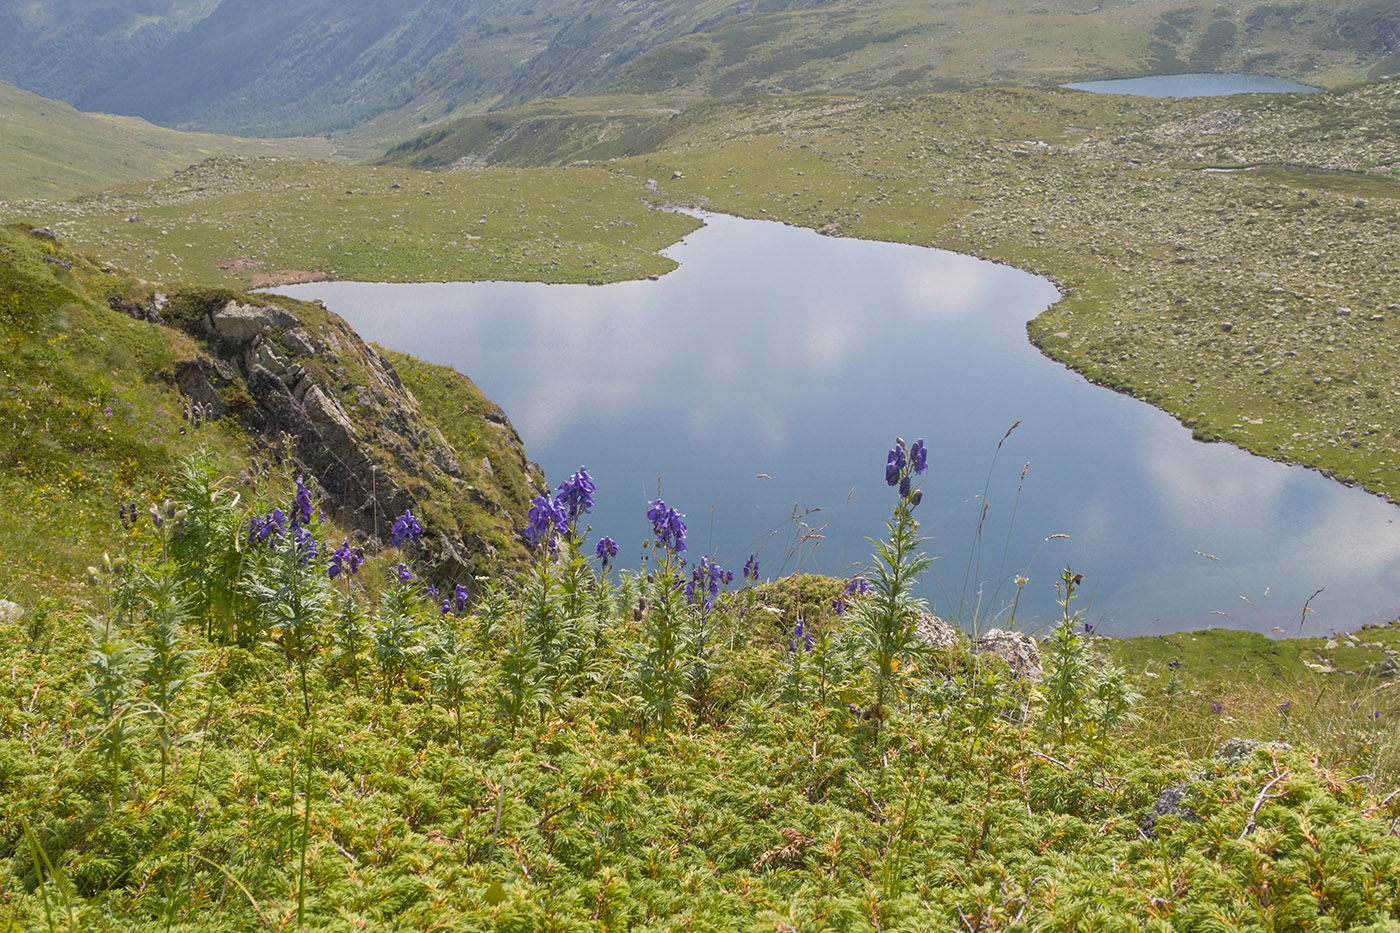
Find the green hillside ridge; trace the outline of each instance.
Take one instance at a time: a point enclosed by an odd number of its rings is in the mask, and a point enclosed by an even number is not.
[[[355,0],[182,0],[178,2],[29,3],[24,0],[0,0],[0,78],[84,109],[136,114],[167,126],[250,135],[328,133],[399,135],[452,118],[554,97],[618,93],[677,93],[689,104],[739,93],[916,93],[987,84],[1055,84],[1090,78],[1198,71],[1262,72],[1329,86],[1394,72],[1400,64],[1400,15],[1387,0],[1332,0],[1287,5],[1251,0],[1229,7],[1192,0],[1049,0],[1035,4],[970,4],[952,0],[762,0],[667,0],[644,4],[601,4],[587,0],[540,0],[524,6],[499,0],[413,0],[392,4]]]
[[[326,157],[332,154],[331,144],[322,139],[245,139],[207,134],[183,133],[156,126],[138,118],[78,112],[65,103],[43,98],[0,82],[0,199],[25,198],[67,198],[124,183],[166,175],[216,154],[279,155]]]
[[[320,278],[392,281],[497,279],[600,283],[664,273],[675,263],[656,254],[698,225],[694,219],[649,206],[644,182],[596,168],[440,174],[302,160],[220,158],[209,160],[160,181],[119,187],[70,202],[11,202],[0,208],[0,217],[41,220],[78,249],[113,260],[153,278],[247,287]]]

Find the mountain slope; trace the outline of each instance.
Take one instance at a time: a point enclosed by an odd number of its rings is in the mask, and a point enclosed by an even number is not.
[[[0,199],[37,198],[65,198],[117,184],[164,175],[216,154],[325,156],[331,154],[331,145],[320,138],[251,140],[212,134],[185,133],[150,124],[139,118],[79,112],[66,103],[45,99],[0,81]]]
[[[369,121],[383,135],[441,120],[548,97],[608,93],[670,93],[696,99],[737,93],[919,91],[992,83],[1056,83],[1089,77],[1220,70],[1264,72],[1330,85],[1400,69],[1400,12],[1390,0],[1333,0],[1284,6],[1253,0],[1228,8],[1197,0],[1049,0],[1033,5],[953,0],[539,0],[524,6],[503,0],[122,0],[42,4],[0,0],[0,79],[86,108],[139,115],[165,125],[243,134],[316,134]]]

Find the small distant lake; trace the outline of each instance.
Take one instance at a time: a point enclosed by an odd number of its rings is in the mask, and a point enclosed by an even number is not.
[[[1093,81],[1067,84],[1062,87],[1100,93],[1155,97],[1185,97],[1218,96],[1252,93],[1313,93],[1320,89],[1287,80],[1268,76],[1233,74],[1208,74],[1198,73]]]
[[[1400,510],[1371,495],[1221,444],[1200,444],[1173,418],[1143,403],[1087,383],[1028,344],[1024,325],[1059,297],[1048,281],[1010,268],[943,251],[823,236],[782,224],[708,215],[706,225],[669,251],[681,267],[660,279],[595,287],[520,283],[392,284],[318,283],[279,289],[301,299],[321,298],[369,340],[463,371],[504,408],[554,485],[583,463],[599,486],[592,533],[617,539],[625,565],[635,566],[649,532],[644,503],[658,494],[688,516],[690,556],[711,552],[735,571],[756,551],[765,577],[797,569],[844,575],[868,559],[895,495],[883,482],[884,458],[896,435],[925,438],[932,451],[919,515],[934,564],[922,591],[940,615],[1003,621],[1019,573],[1030,578],[1019,607],[1019,624],[1030,628],[1054,617],[1054,580],[1066,564],[1087,577],[1078,606],[1109,635],[1153,633],[1217,626],[1298,634],[1304,601],[1322,586],[1302,631],[1318,634],[1400,614]],[[819,533],[793,555],[794,541],[804,530]],[[817,508],[798,529],[792,513]]]

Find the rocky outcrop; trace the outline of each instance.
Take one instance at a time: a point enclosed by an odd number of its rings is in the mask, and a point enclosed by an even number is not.
[[[1041,679],[1042,673],[1039,651],[1035,639],[1026,633],[993,628],[987,631],[973,643],[973,650],[979,653],[991,653],[1003,658],[1017,677],[1033,681]]]
[[[1035,639],[1025,633],[993,628],[970,642],[970,649],[975,653],[989,653],[997,655],[1006,661],[1013,675],[1031,681],[1039,680],[1042,675],[1039,651]],[[923,614],[915,621],[915,635],[925,644],[936,649],[954,649],[969,644],[968,639],[952,624],[932,614]]]
[[[508,507],[485,494],[472,480],[489,469],[477,461],[466,471],[439,429],[422,416],[418,402],[387,358],[363,342],[349,326],[327,311],[305,321],[279,305],[227,300],[194,316],[186,309],[177,317],[207,352],[176,364],[174,379],[181,392],[211,417],[234,416],[267,447],[291,455],[299,472],[314,477],[323,497],[322,512],[367,541],[387,540],[394,518],[409,508],[423,516],[428,499],[456,496],[502,514]],[[428,555],[442,578],[468,581],[498,555],[483,541],[439,533],[428,541]],[[498,408],[487,415],[505,436],[529,487],[544,488],[543,475],[526,456],[518,436]]]
[[[227,341],[241,345],[251,342],[265,333],[274,330],[285,330],[296,327],[299,323],[297,319],[280,307],[273,305],[257,307],[232,300],[209,316],[209,328]]]

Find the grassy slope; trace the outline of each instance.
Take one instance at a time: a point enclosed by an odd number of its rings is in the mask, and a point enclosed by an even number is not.
[[[433,175],[402,170],[283,159],[217,159],[151,184],[130,186],[66,204],[34,203],[6,205],[0,215],[50,223],[60,236],[81,249],[110,258],[153,278],[245,285],[318,274],[334,278],[391,281],[492,279],[600,282],[644,277],[675,266],[656,252],[695,227],[695,220],[649,208],[642,182],[595,168]]]
[[[323,139],[251,140],[208,134],[183,133],[152,125],[139,118],[83,113],[62,102],[42,98],[0,82],[0,198],[66,198],[118,184],[165,175],[218,153],[318,156],[330,155],[331,144]]]

